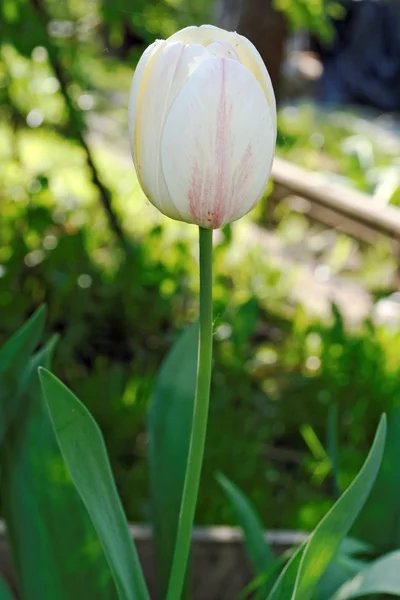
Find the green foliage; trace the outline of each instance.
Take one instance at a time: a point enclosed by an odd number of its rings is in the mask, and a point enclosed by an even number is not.
[[[8,341],[1,349],[0,354],[0,446],[3,442],[6,434],[18,410],[22,394],[29,382],[29,377],[26,376],[26,369],[32,352],[38,343],[43,331],[45,316],[45,309],[42,307],[36,311],[29,321],[18,331]]]
[[[269,545],[265,537],[264,528],[259,516],[249,500],[240,489],[222,474],[218,474],[217,479],[235,509],[239,523],[243,531],[246,550],[250,560],[255,575],[261,577],[267,573],[275,561],[275,558]],[[260,585],[259,596],[266,597],[272,586],[273,582],[272,578],[267,576],[265,581]]]
[[[396,409],[392,415],[389,423],[387,441],[382,466],[371,494],[362,512],[355,525],[354,534],[373,545],[377,552],[384,553],[398,548],[400,542],[399,519],[399,505],[398,501],[400,489],[399,448],[400,438],[400,409]]]
[[[388,526],[399,517],[391,503],[396,497],[398,464],[393,462],[397,441],[398,420],[396,414],[391,426],[389,439],[384,453],[386,434],[386,416],[382,417],[369,456],[357,477],[319,524],[304,544],[298,547],[282,571],[269,596],[269,600],[292,599],[341,600],[383,594],[400,595],[400,579],[398,575],[400,560],[398,551],[391,552],[374,560],[373,556],[377,549],[382,551],[382,539],[388,542],[385,510],[389,512]],[[227,480],[223,478],[224,488],[227,482],[230,497],[241,512],[240,519],[249,558],[254,562],[254,553],[257,548],[261,551],[259,559],[270,563],[271,557],[269,547],[263,552],[260,544],[251,544],[252,539],[249,535],[249,515],[255,517],[249,501],[244,494]],[[355,538],[342,538],[350,529],[372,488],[383,457],[382,468],[375,484],[374,491],[358,519],[358,530],[364,538],[377,537],[378,548]],[[279,567],[279,560],[274,560],[267,571],[271,577]],[[260,584],[256,579],[246,587],[246,592],[257,590]],[[383,537],[376,536],[378,521],[383,525]],[[258,529],[258,537],[262,540],[262,529]]]
[[[368,562],[355,556],[361,553],[365,554],[371,552],[371,548],[364,543],[352,538],[345,538],[340,545],[339,549],[326,570],[318,582],[313,597],[317,600],[330,600],[341,586],[365,569]],[[265,572],[256,578],[244,588],[238,599],[247,598],[249,593],[255,592],[254,598],[260,600],[267,597],[263,589],[266,581],[271,588],[278,578],[283,565],[288,559],[288,555],[293,557],[292,561],[288,562],[286,570],[282,574],[282,581],[279,594],[290,594],[293,579],[304,549],[304,545],[295,549],[291,549],[273,562]]]
[[[100,539],[121,600],[145,600],[149,598],[142,571],[125,516],[116,490],[102,436],[98,427],[88,411],[72,393],[50,372],[40,368],[40,380],[56,436],[64,459],[76,488],[87,510]]]
[[[27,199],[6,202],[0,225],[3,246],[0,251],[4,273],[0,280],[2,315],[1,335],[3,339],[44,299],[51,306],[47,330],[61,333],[64,339],[55,359],[54,370],[73,389],[81,395],[103,431],[117,483],[129,520],[149,519],[145,435],[146,410],[155,373],[178,331],[194,318],[197,310],[195,295],[197,274],[190,228],[187,233],[171,224],[160,225],[135,188],[122,211],[132,228],[136,249],[134,261],[124,264],[119,250],[110,238],[103,216],[87,183],[82,182],[82,201],[67,207],[51,192],[64,180],[67,197],[76,197],[81,165],[71,148],[45,142],[46,134],[30,148],[27,137],[21,136],[21,146],[33,170],[32,156],[42,164],[50,153],[54,159],[48,183],[32,196],[27,190],[39,181],[35,173],[18,171]],[[370,424],[381,410],[392,410],[398,403],[400,386],[396,362],[398,338],[368,324],[354,330],[304,315],[304,311],[289,309],[285,298],[292,281],[290,273],[281,272],[261,248],[247,249],[237,228],[230,246],[216,249],[214,389],[201,496],[197,515],[198,523],[235,522],[234,511],[223,503],[214,480],[215,471],[221,469],[250,494],[262,517],[274,514],[274,526],[312,528],[332,500],[328,483],[315,486],[305,444],[298,432],[302,423],[310,424],[324,443],[328,405],[338,401],[340,422],[352,423],[352,437],[339,436],[341,467],[338,480],[342,487],[354,476],[372,436]],[[287,448],[299,457],[298,462],[283,463],[274,459]],[[125,169],[121,172],[109,161],[110,178],[130,181]],[[322,361],[316,371],[308,368],[310,356]],[[128,207],[144,207],[131,218]],[[13,190],[17,182],[10,182],[6,192]],[[265,493],[261,489],[260,482],[268,482]],[[238,440],[234,447],[230,442],[232,435]],[[319,346],[314,350],[313,342],[319,338]],[[145,317],[152,306],[151,320]]]
[[[40,385],[37,370],[39,365],[49,366],[55,342],[54,337],[30,359],[27,351],[32,352],[43,324],[44,309],[40,309],[11,339],[0,352],[2,376],[7,380],[19,364],[20,370],[10,394],[18,395],[17,380],[24,381],[19,408],[7,428],[2,450],[2,495],[10,539],[23,597],[35,599],[45,594],[57,598],[97,596],[103,598],[115,598],[99,543],[99,538],[112,573],[120,598],[149,598],[140,565],[114,484],[103,440],[97,425],[85,407],[56,377],[43,367],[39,367]],[[304,600],[342,600],[374,594],[400,594],[400,584],[397,572],[399,553],[394,552],[371,562],[372,546],[356,539],[346,537],[372,488],[382,460],[386,437],[386,417],[382,416],[370,453],[358,475],[304,543],[294,552],[277,579],[282,559],[275,559],[265,539],[260,517],[244,494],[224,476],[219,475],[218,480],[234,507],[244,532],[245,545],[257,577],[246,589],[258,598]],[[164,362],[155,389],[150,418],[150,456],[155,527],[165,577],[170,561],[175,537],[185,469],[192,412],[193,384],[196,375],[198,327],[196,323],[185,332]],[[394,419],[385,457],[386,471],[375,488],[386,492],[390,486],[388,471],[397,486],[397,470],[393,461],[397,446],[398,419]],[[61,459],[42,399],[41,388],[46,400],[57,441],[65,463]],[[377,515],[366,510],[363,527],[369,529],[369,520]],[[9,599],[8,591],[0,582],[0,594]],[[66,515],[71,516],[72,509],[73,520],[65,532]],[[87,513],[99,537],[94,536]],[[31,556],[31,547],[35,546],[35,557]],[[65,464],[72,478],[66,477]],[[87,511],[83,510],[78,493]]]
[[[149,411],[149,456],[151,503],[151,515],[155,537],[159,578],[159,593],[162,598],[166,597],[174,552],[186,469],[192,423],[197,368],[198,322],[187,328],[175,344],[162,365],[156,381],[152,402]]]
[[[361,571],[367,563],[367,561],[356,556],[360,554],[366,555],[371,552],[371,549],[360,541],[353,538],[345,538],[340,546],[338,551],[333,558],[326,571],[317,584],[314,595],[316,600],[323,600],[330,599],[343,584]]]
[[[0,69],[0,308],[1,312],[0,341],[5,341],[44,300],[50,308],[46,335],[59,332],[64,340],[54,360],[54,371],[84,400],[103,432],[117,486],[129,520],[149,520],[146,415],[153,380],[160,364],[179,333],[197,314],[194,231],[159,218],[141,194],[122,140],[126,140],[126,97],[136,59],[146,43],[192,21],[207,20],[209,2],[96,2],[92,3],[39,1],[40,15],[27,0],[8,0],[2,3]],[[234,510],[223,501],[213,474],[219,469],[248,492],[263,520],[273,515],[272,527],[313,528],[336,494],[330,474],[316,485],[314,473],[316,463],[298,432],[303,424],[309,426],[325,446],[326,412],[337,401],[340,424],[347,422],[352,434],[339,433],[340,462],[337,485],[342,488],[354,477],[373,436],[371,424],[381,410],[393,411],[399,403],[398,337],[366,323],[354,331],[344,327],[340,335],[336,324],[307,315],[292,298],[297,269],[275,262],[264,244],[255,244],[250,222],[245,220],[225,230],[215,250],[215,340],[212,407],[197,520],[198,524],[236,523]],[[368,120],[347,111],[323,112],[308,105],[281,109],[279,154],[331,177],[374,193],[386,171],[396,169],[397,147]],[[335,252],[317,251],[311,258],[350,276],[382,294],[392,290],[389,275],[396,268],[383,241],[362,254],[362,267],[348,273],[344,258],[357,252],[356,245],[343,235],[334,245]],[[78,133],[87,137],[98,177],[110,193],[112,205],[134,250],[127,259],[118,238],[114,237]],[[296,236],[310,243],[327,235],[284,213],[277,235],[288,244]],[[312,349],[313,332],[322,338],[321,351]],[[321,361],[317,369],[308,368],[313,356]],[[63,90],[57,70],[61,66],[66,85]]]
[[[346,536],[364,504],[371,490],[380,466],[384,449],[386,434],[386,417],[382,416],[373,445],[363,467],[356,478],[314,530],[307,541],[292,558],[282,573],[270,595],[268,600],[277,600],[289,597],[293,600],[307,600],[312,597],[313,592],[318,582],[334,557],[342,541]],[[297,566],[294,572],[292,563]]]
[[[328,566],[366,501],[376,478],[382,459],[386,435],[386,417],[382,417],[380,424],[377,431],[374,443],[363,467],[357,477],[324,518],[311,535],[305,546],[294,590],[296,598],[310,598],[318,581]]]
[[[157,369],[179,333],[197,314],[197,270],[192,229],[163,221],[145,203],[120,140],[126,137],[126,96],[136,59],[145,45],[179,27],[208,20],[213,8],[209,0],[90,2],[43,0],[4,0],[0,8],[1,33],[0,56],[0,278],[1,342],[8,338],[45,300],[50,305],[46,339],[55,331],[64,337],[54,361],[54,371],[82,397],[102,430],[124,509],[130,521],[150,519],[146,414]],[[400,403],[399,335],[368,322],[350,329],[335,308],[331,321],[310,316],[293,301],[294,270],[273,260],[263,244],[254,243],[252,224],[245,220],[224,230],[215,250],[215,337],[213,398],[197,520],[198,524],[237,523],[236,510],[221,497],[214,475],[220,469],[247,491],[261,519],[273,527],[313,528],[335,498],[355,476],[373,436],[371,425],[383,410],[391,413],[389,439],[382,472],[353,532],[374,543],[376,553],[398,547],[396,499],[398,495],[396,417]],[[0,350],[0,432],[8,462],[3,476],[4,507],[13,543],[14,558],[24,589],[53,596],[62,563],[71,576],[64,584],[77,597],[97,596],[98,581],[112,598],[114,592],[97,535],[67,473],[41,403],[33,367],[43,356],[30,357],[42,333],[44,314],[39,312],[26,328]],[[280,113],[278,153],[326,177],[399,205],[398,148],[391,132],[347,110],[320,110],[309,105],[283,108]],[[328,264],[333,272],[349,275],[380,296],[392,290],[396,266],[384,241],[366,251],[344,236],[336,236],[332,250],[315,250],[311,262]],[[303,26],[327,40],[333,3],[275,0],[293,27]],[[57,527],[54,514],[63,494],[62,514],[74,513],[76,523],[65,548],[53,547],[54,564],[46,581],[38,584],[46,544]],[[360,568],[359,559],[339,552],[315,591],[319,600],[326,600],[323,594]],[[280,237],[289,247],[292,240],[322,241],[326,234],[281,209]],[[29,454],[39,438],[56,463],[51,490],[43,481],[49,475],[37,466],[39,451]],[[299,433],[305,427],[324,450],[324,457],[314,455]],[[24,536],[28,531],[37,552],[26,567]],[[37,504],[16,501],[21,489],[29,489],[25,496],[37,495]],[[172,527],[176,514],[178,488],[170,490]],[[361,256],[361,265],[348,271],[348,257]],[[41,514],[47,530],[44,538],[33,514]],[[120,232],[104,206],[108,198]],[[19,460],[19,474],[12,475],[13,460]],[[70,549],[76,545],[83,550],[77,555]],[[263,572],[254,590],[265,582]],[[57,526],[64,529],[64,516]]]
[[[44,597],[61,599],[98,597],[111,600],[116,597],[102,549],[80,500],[68,476],[56,442],[46,409],[43,404],[37,370],[40,365],[49,367],[55,340],[52,339],[20,369],[20,376],[25,372],[26,385],[19,404],[19,409],[7,433],[1,454],[2,476],[1,496],[14,563],[18,576],[19,589],[25,600],[38,600]],[[8,404],[13,402],[12,395],[7,398]],[[27,350],[30,344],[25,342]]]
[[[265,539],[265,531],[260,519],[250,501],[241,490],[220,473],[218,479],[236,510],[240,527],[243,533],[246,552],[256,575],[255,579],[244,589],[240,598],[245,598],[249,592],[255,592],[255,598],[259,599],[266,598],[273,587],[279,575],[286,556],[275,558]],[[329,600],[343,584],[364,569],[366,563],[357,557],[358,554],[371,555],[371,546],[357,539],[346,537],[342,541],[324,573],[319,578],[313,597],[317,600]],[[285,595],[293,583],[295,571],[300,568],[299,563],[304,550],[301,546],[293,555],[281,576],[281,587],[273,592]]]
[[[123,45],[127,30],[133,35],[150,44],[158,37],[165,38],[174,33],[177,29],[194,24],[201,24],[209,21],[212,10],[212,2],[208,0],[199,0],[195,2],[191,0],[165,0],[157,2],[149,2],[145,0],[135,0],[134,2],[126,0],[119,0],[115,2],[99,2],[99,11],[102,19],[110,28],[109,40],[114,48],[119,48]]]
[[[400,575],[399,571],[400,559],[400,551],[395,551],[384,556],[363,569],[352,579],[343,584],[333,597],[334,600],[345,600],[365,596],[369,597],[378,594],[400,596]]]
[[[297,574],[299,571],[305,547],[305,543],[298,547],[282,571],[277,581],[268,597],[268,600],[285,600],[289,599],[292,600]]]
[[[278,116],[278,153],[287,159],[317,173],[322,180],[362,191],[377,197],[378,201],[398,204],[400,185],[396,161],[399,150],[398,138],[386,127],[379,128],[377,117],[360,108],[355,112],[347,108],[331,107],[326,108],[306,102],[283,107]],[[318,1],[312,5],[318,7]]]
[[[321,516],[328,505],[320,500],[324,497],[335,498],[338,488],[343,489],[354,477],[361,460],[360,448],[365,448],[372,436],[371,421],[379,419],[379,414],[386,410],[391,418],[399,403],[399,368],[397,363],[398,333],[387,334],[367,321],[358,329],[348,329],[336,309],[330,323],[315,322],[310,324],[307,320],[298,319],[297,328],[287,341],[285,359],[279,368],[282,385],[279,401],[276,426],[281,428],[281,438],[296,440],[299,423],[307,424],[326,448],[328,444],[327,430],[329,407],[335,404],[338,408],[338,421],[337,446],[340,450],[340,468],[335,482],[331,475],[332,462],[325,450],[322,456],[309,453],[306,458],[305,472],[300,465],[293,471],[294,490],[304,482],[305,473],[314,483],[313,502],[320,502]],[[313,526],[316,512],[310,518],[303,507],[303,526],[307,529]],[[292,446],[300,450],[306,446],[303,441]],[[323,467],[326,479],[318,476],[318,469]]]
[[[333,16],[337,17],[345,15],[345,10],[342,5],[338,2],[330,0],[274,0],[275,8],[283,13],[287,19],[290,26],[294,29],[305,29],[319,38],[326,43],[331,42],[334,32],[329,18]]]
[[[20,372],[23,371],[30,356],[37,345],[43,333],[44,324],[46,315],[46,310],[43,305],[2,347],[0,351],[0,372],[4,378],[16,386],[20,386],[21,382]]]

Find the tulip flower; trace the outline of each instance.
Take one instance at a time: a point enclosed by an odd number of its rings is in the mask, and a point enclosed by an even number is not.
[[[129,133],[133,159],[139,182],[147,197],[164,215],[209,229],[218,228],[239,218],[251,210],[264,194],[270,174],[276,139],[276,109],[274,93],[266,67],[254,45],[243,36],[207,24],[200,27],[187,27],[165,40],[158,40],[148,47],[139,61],[132,82],[129,103]]]

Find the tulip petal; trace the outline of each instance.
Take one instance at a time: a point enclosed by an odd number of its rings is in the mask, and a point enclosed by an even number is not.
[[[215,42],[223,42],[227,43],[233,48],[242,64],[252,72],[263,88],[269,103],[276,130],[276,104],[274,92],[268,71],[256,47],[245,37],[234,32],[227,31],[212,25],[203,25],[199,27],[193,26],[184,28],[171,36],[167,41],[181,41],[187,44],[194,43],[198,43],[208,47]]]
[[[178,31],[167,39],[168,42],[176,41],[180,41],[186,44],[200,44],[204,46],[207,46],[215,41],[222,40],[228,41],[226,36],[230,34],[224,30],[212,25],[205,24],[200,26],[189,26]]]
[[[222,58],[230,58],[234,60],[240,61],[238,55],[233,47],[228,42],[224,41],[217,41],[213,42],[206,47],[211,56]]]
[[[136,116],[136,124],[134,136],[134,152],[138,177],[143,190],[149,199],[161,212],[173,218],[179,218],[180,215],[170,197],[161,166],[161,140],[164,124],[172,104],[180,90],[192,73],[204,59],[209,57],[207,50],[200,45],[187,46],[181,42],[171,43],[163,42],[156,50],[148,61],[141,84],[137,103]]]
[[[217,228],[246,214],[257,203],[264,191],[269,177],[275,143],[275,132],[270,109],[263,90],[256,78],[238,61],[227,58],[209,58],[198,67],[176,98],[165,123],[161,149],[162,163],[165,179],[170,195],[183,220],[208,228]]]
[[[240,41],[240,47],[236,46],[235,48],[238,55],[243,64],[249,68],[263,87],[269,102],[275,125],[275,132],[277,127],[276,118],[276,100],[271,80],[268,71],[260,54],[252,42],[242,35],[234,33]]]
[[[136,110],[139,93],[140,88],[145,68],[149,60],[161,42],[161,40],[156,40],[144,51],[136,67],[132,81],[129,97],[128,112],[128,122],[129,140],[133,159],[135,166],[134,145],[133,141],[134,137],[136,114]]]

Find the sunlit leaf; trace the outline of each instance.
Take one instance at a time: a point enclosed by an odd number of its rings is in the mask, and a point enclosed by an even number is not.
[[[269,595],[267,600],[286,600],[293,599],[293,593],[297,575],[305,548],[305,542],[296,550],[282,571],[279,577]]]
[[[384,414],[381,419],[371,450],[360,472],[351,484],[315,529],[302,549],[295,554],[282,573],[270,595],[268,600],[307,600],[311,598],[317,584],[338,550],[342,541],[346,536],[366,500],[374,482],[381,463],[386,435],[386,418]]]

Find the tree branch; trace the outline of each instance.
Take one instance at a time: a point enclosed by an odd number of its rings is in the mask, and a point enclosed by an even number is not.
[[[67,71],[63,66],[59,53],[58,48],[54,45],[47,32],[47,27],[50,20],[45,8],[40,0],[31,0],[31,3],[43,27],[50,64],[60,84],[60,90],[65,102],[73,132],[73,136],[85,152],[87,164],[91,174],[91,180],[98,190],[99,194],[99,198],[107,217],[110,227],[126,253],[130,251],[130,246],[128,242],[119,219],[112,206],[112,196],[110,191],[101,180],[93,159],[92,153],[88,145],[84,136],[85,124],[80,114],[75,108],[68,90],[69,82]]]

